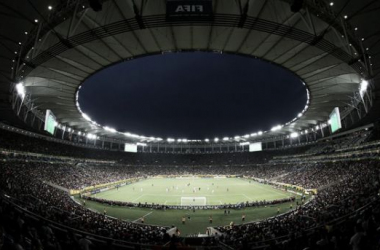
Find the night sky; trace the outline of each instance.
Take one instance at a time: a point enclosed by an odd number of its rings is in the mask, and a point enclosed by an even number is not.
[[[79,101],[82,111],[89,115],[91,119],[104,126],[112,127],[121,132],[128,132],[147,136],[198,139],[242,135],[259,131],[270,130],[273,126],[287,122],[294,118],[304,108],[306,101],[306,89],[298,78],[288,71],[277,66],[257,59],[235,55],[208,53],[201,52],[191,53],[186,52],[144,57],[114,65],[95,74],[85,81],[79,93]]]

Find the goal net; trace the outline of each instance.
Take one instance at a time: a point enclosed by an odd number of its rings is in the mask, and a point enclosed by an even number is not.
[[[205,206],[206,204],[206,197],[181,197],[181,206]]]

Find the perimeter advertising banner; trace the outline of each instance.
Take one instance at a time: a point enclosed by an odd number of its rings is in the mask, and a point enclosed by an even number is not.
[[[183,0],[167,0],[166,5],[166,15],[167,21],[192,21],[196,22],[203,21],[211,21],[213,18],[212,0],[195,0],[191,1]]]

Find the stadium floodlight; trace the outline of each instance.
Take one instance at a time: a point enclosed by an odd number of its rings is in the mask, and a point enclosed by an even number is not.
[[[296,132],[294,132],[290,134],[290,137],[292,138],[296,138],[300,135]]]
[[[189,141],[186,139],[182,139],[182,142],[187,143]]]
[[[297,116],[299,119],[302,115],[302,113],[299,113]]]
[[[235,136],[234,138],[235,140],[239,140],[240,138],[240,136]]]
[[[272,126],[271,131],[277,131],[281,129],[282,127],[282,125],[278,125],[273,127]]]
[[[86,137],[91,140],[96,139],[96,135],[88,133]]]
[[[26,91],[25,93],[25,88],[23,84],[23,82],[19,82],[21,83],[16,84],[16,90],[19,96],[23,99],[24,99],[25,95]]]
[[[252,137],[257,136],[257,133],[252,133],[251,135]]]
[[[160,138],[156,138],[157,141],[162,141],[164,139]]]
[[[359,93],[360,91],[360,96],[363,98],[364,95],[367,90],[368,86],[368,81],[364,80],[362,80],[362,82],[360,84],[360,89]]]
[[[168,137],[167,142],[171,143],[169,142],[174,142],[175,140],[176,139],[169,138]]]
[[[182,139],[177,139],[177,142],[182,142]]]
[[[116,133],[117,131],[113,128],[106,126],[102,127],[107,131],[108,131],[112,133]]]
[[[214,142],[218,142],[219,140],[219,138],[215,138],[214,141]]]
[[[207,138],[203,141],[208,142],[209,142],[209,139]]]
[[[223,141],[228,141],[229,139],[229,137],[225,137],[224,136]]]
[[[90,117],[85,113],[82,113],[82,117],[88,121],[92,121]]]
[[[246,138],[249,138],[250,136],[251,135],[247,134],[242,137]]]
[[[260,131],[259,130],[258,135],[262,135],[263,133],[264,132]]]

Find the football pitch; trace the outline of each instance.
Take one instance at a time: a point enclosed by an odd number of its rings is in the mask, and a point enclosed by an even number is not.
[[[245,179],[236,178],[152,178],[144,180],[118,188],[99,193],[93,196],[98,198],[116,201],[123,201],[137,203],[150,203],[172,205],[209,205],[234,204],[249,201],[267,201],[289,197],[295,195],[284,191],[273,188],[272,186]],[[86,201],[86,206],[101,213],[106,209],[107,215],[129,221],[138,222],[143,216],[146,224],[173,226],[177,226],[185,237],[187,234],[204,233],[208,226],[222,226],[227,225],[232,221],[236,224],[244,223],[241,220],[242,213],[246,215],[245,223],[264,219],[276,215],[279,208],[282,214],[290,209],[290,202],[272,206],[265,206],[253,208],[235,209],[231,209],[229,214],[224,214],[224,210],[219,209],[199,210],[169,209],[165,211],[143,208],[133,207],[111,206],[90,201]],[[186,222],[183,226],[181,220],[184,215],[186,218]],[[213,221],[210,225],[209,216],[213,216]],[[296,206],[294,201],[293,208]]]

